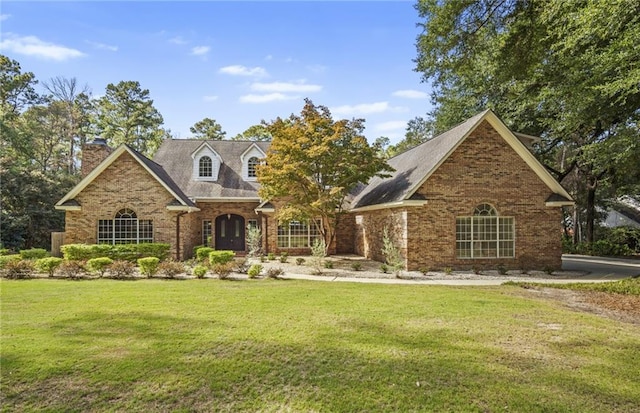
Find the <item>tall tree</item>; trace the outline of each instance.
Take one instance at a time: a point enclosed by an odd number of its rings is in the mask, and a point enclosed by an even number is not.
[[[394,156],[418,145],[433,137],[432,130],[432,123],[422,117],[418,116],[408,121],[405,131],[405,137],[395,145],[389,148],[389,155]]]
[[[222,130],[222,126],[213,119],[207,117],[195,123],[194,125],[190,127],[190,130],[194,135],[197,139],[216,140],[222,140],[225,138],[226,132]]]
[[[435,109],[430,115],[437,133],[488,107],[494,108],[507,123],[516,130],[541,136],[543,141],[538,154],[559,180],[575,175],[577,184],[573,189],[579,203],[577,211],[584,211],[587,241],[593,241],[596,198],[602,183],[616,177],[614,171],[628,167],[632,151],[612,162],[593,155],[620,138],[623,129],[638,138],[637,119],[640,106],[640,48],[635,46],[640,35],[640,3],[630,0],[605,1],[601,0],[558,2],[506,0],[483,0],[471,2],[443,2],[424,0],[417,3],[424,31],[418,38],[417,70],[423,73],[425,80],[433,83]]]
[[[253,125],[240,134],[238,134],[232,139],[235,140],[261,141],[271,141],[272,137],[271,135],[265,126],[261,124]]]
[[[147,156],[152,156],[159,147],[165,135],[162,131],[163,118],[154,106],[148,89],[142,89],[138,81],[121,81],[117,85],[111,84],[107,85],[105,95],[96,101],[96,105],[98,133],[103,137],[107,139],[109,143],[115,146],[125,143]]]
[[[319,228],[328,249],[335,238],[335,229],[342,214],[346,197],[357,184],[366,182],[373,176],[382,176],[391,169],[382,158],[378,157],[376,149],[369,145],[363,134],[364,127],[362,119],[334,121],[327,107],[314,105],[311,100],[307,99],[300,115],[292,115],[286,119],[279,118],[269,123],[264,124],[273,139],[267,154],[266,163],[258,167],[258,179],[261,184],[260,195],[263,199],[284,199],[287,203],[278,208],[277,219],[282,222],[304,219],[312,220],[319,216],[325,224]]]

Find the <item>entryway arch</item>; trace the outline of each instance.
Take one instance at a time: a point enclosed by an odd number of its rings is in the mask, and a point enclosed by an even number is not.
[[[242,216],[234,214],[223,214],[216,217],[215,224],[215,250],[222,250],[245,251],[245,220]]]

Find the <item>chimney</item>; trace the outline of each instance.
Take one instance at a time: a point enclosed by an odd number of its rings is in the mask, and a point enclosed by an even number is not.
[[[107,145],[105,138],[95,138],[92,142],[84,144],[82,148],[81,177],[85,177],[107,157],[113,150]]]

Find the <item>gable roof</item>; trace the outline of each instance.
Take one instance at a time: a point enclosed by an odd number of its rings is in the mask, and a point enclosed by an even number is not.
[[[245,181],[242,177],[242,156],[254,146],[258,148],[261,152],[266,153],[270,143],[264,142],[221,140],[177,139],[169,139],[164,141],[154,157],[156,163],[163,165],[165,171],[171,178],[191,199],[203,201],[221,201],[225,200],[232,201],[259,201],[258,190],[259,186],[258,182]],[[221,163],[217,181],[199,181],[193,179],[192,159],[191,155],[205,144],[221,157]],[[185,162],[189,162],[188,166]]]
[[[491,110],[485,110],[442,134],[388,160],[389,165],[396,170],[389,178],[374,177],[354,198],[352,202],[353,209],[367,208],[374,209],[401,205],[420,204],[426,201],[416,199],[415,193],[422,185],[476,128],[480,124],[486,120],[528,165],[553,193],[561,197],[565,202],[553,201],[555,206],[573,204],[572,198],[525,146]]]
[[[195,205],[165,171],[162,166],[154,162],[128,145],[122,144],[108,156],[93,170],[86,176],[69,192],[55,205],[55,209],[68,209],[77,208],[81,205],[74,198],[125,152],[129,153],[136,161],[171,194],[176,198],[167,207],[176,210],[180,210],[195,211],[199,210]]]

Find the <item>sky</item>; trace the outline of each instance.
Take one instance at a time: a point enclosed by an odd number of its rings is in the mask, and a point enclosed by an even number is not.
[[[164,127],[180,138],[190,138],[190,126],[206,117],[216,119],[230,138],[261,122],[300,113],[306,97],[315,104],[327,106],[335,119],[365,118],[365,134],[370,142],[381,136],[388,136],[393,144],[403,137],[407,121],[430,111],[430,88],[414,70],[419,18],[411,1],[300,2],[296,1],[226,2],[211,1],[41,2],[4,0],[0,4],[0,53],[18,61],[23,72],[33,72],[40,82],[59,76],[76,79],[90,88],[94,97],[103,95],[108,84],[129,80],[138,81],[143,89],[148,89],[155,106],[164,118]]]

